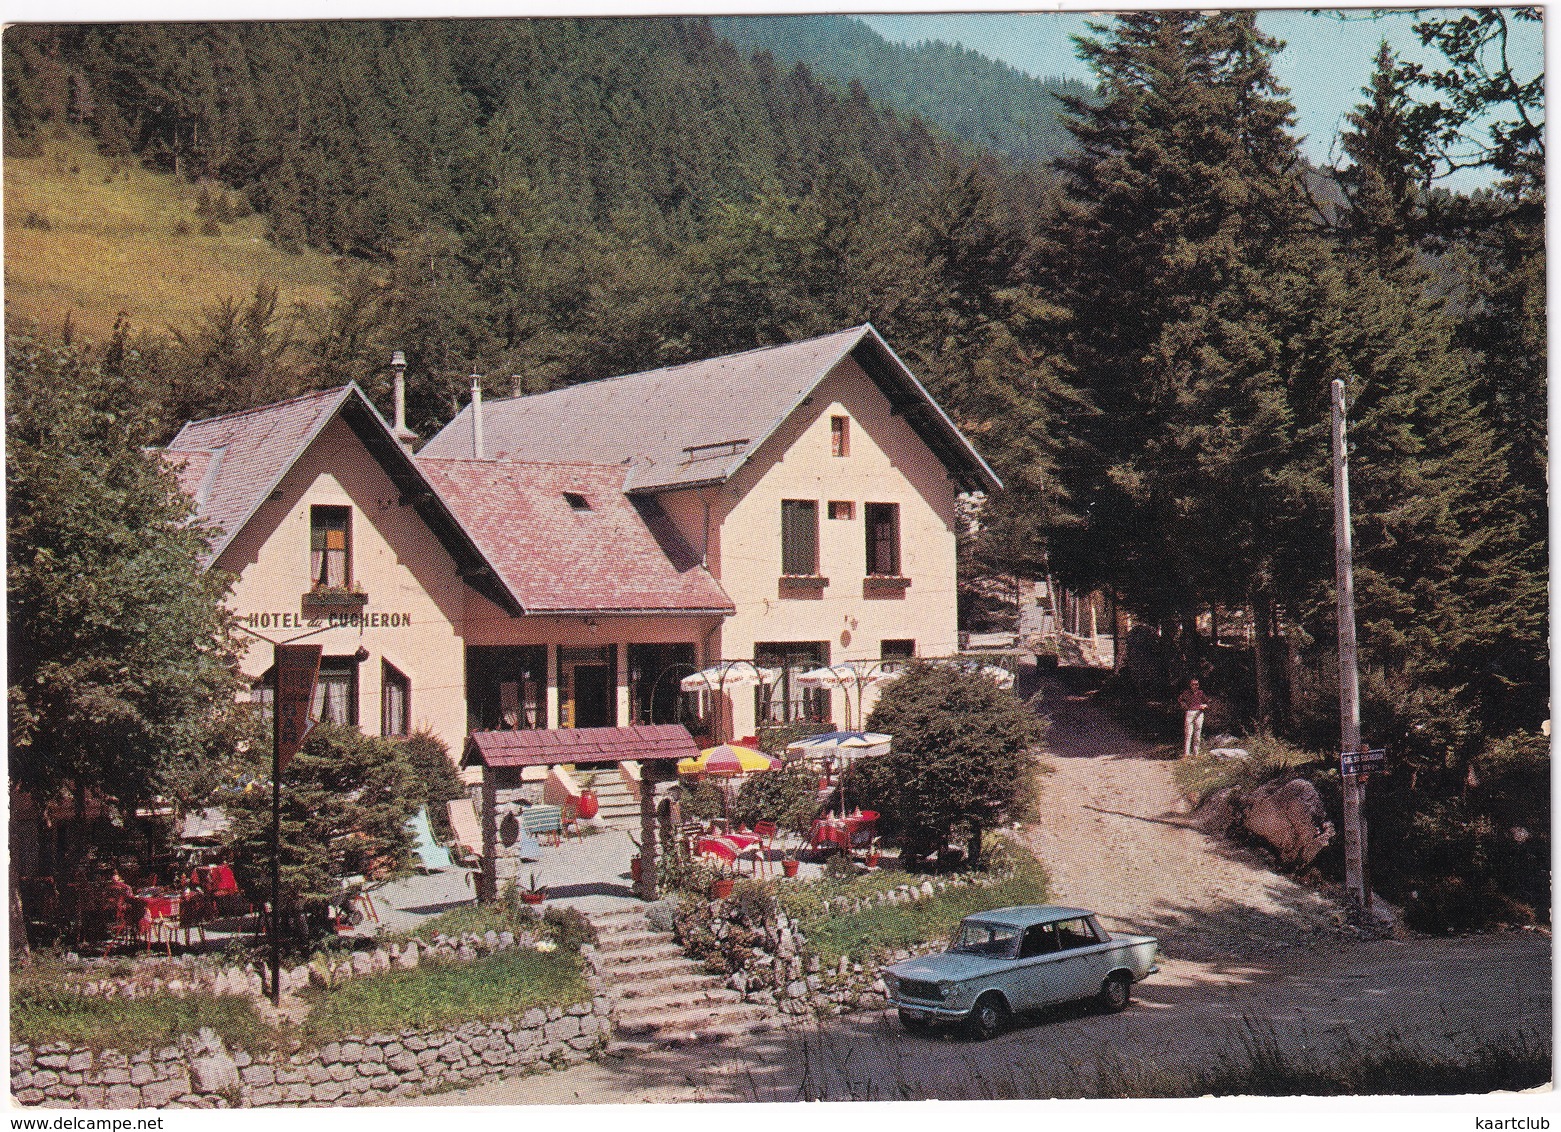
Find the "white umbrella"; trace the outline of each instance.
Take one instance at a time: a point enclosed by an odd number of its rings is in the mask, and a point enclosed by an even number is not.
[[[727,662],[709,667],[684,677],[680,681],[680,690],[687,692],[716,691],[754,686],[760,684],[772,684],[779,675],[778,670],[770,668],[761,668],[748,660]]]
[[[884,670],[878,661],[851,661],[835,665],[813,669],[796,676],[796,682],[804,686],[827,688],[861,688],[893,679],[899,673]]]
[[[762,668],[747,660],[724,661],[684,677],[679,682],[680,689],[685,692],[710,692],[716,695],[714,706],[716,731],[720,732],[720,696],[727,691],[759,685],[772,685],[779,677],[778,669]]]

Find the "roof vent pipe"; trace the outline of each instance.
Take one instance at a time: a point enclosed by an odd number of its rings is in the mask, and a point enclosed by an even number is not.
[[[405,379],[406,359],[403,351],[397,350],[393,352],[390,365],[394,372],[394,415],[393,436],[402,446],[410,450],[418,435],[407,427],[405,416]]]
[[[471,392],[473,443],[473,458],[478,460],[485,459],[482,408],[482,398],[479,375],[473,374],[471,378]]]

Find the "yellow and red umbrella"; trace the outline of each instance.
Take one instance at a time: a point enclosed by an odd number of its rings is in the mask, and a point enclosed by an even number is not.
[[[729,777],[772,770],[779,766],[778,761],[760,751],[751,748],[730,744],[723,744],[701,751],[700,755],[679,760],[676,767],[680,774],[695,775],[704,774]]]

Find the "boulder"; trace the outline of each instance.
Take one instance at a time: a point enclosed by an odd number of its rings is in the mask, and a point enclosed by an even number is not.
[[[1316,789],[1309,781],[1297,778],[1266,783],[1246,796],[1241,803],[1241,820],[1244,827],[1271,847],[1281,864],[1290,869],[1304,869],[1331,841],[1335,832]]]
[[[1238,791],[1235,786],[1224,786],[1212,792],[1204,798],[1192,812],[1191,817],[1194,824],[1205,833],[1217,836],[1227,834],[1237,823],[1240,816],[1237,809]]]

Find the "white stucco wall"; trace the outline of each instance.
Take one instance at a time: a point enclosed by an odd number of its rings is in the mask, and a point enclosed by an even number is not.
[[[387,661],[407,676],[411,685],[411,727],[427,727],[445,741],[457,758],[465,736],[464,658],[460,634],[467,591],[455,564],[412,507],[400,504],[400,492],[347,425],[338,418],[323,431],[215,564],[239,576],[229,602],[243,625],[273,641],[303,640],[323,644],[325,656],[351,656],[362,646],[370,656],[358,666],[358,715],[360,728],[370,735],[380,732],[381,661]],[[358,620],[306,636],[314,628],[329,624],[329,619],[307,620],[302,596],[310,589],[310,513],[316,504],[351,507],[352,578],[369,596]],[[240,666],[247,676],[258,678],[272,665],[271,646],[250,637],[252,643]],[[334,610],[338,617],[359,611]]]
[[[957,649],[955,502],[957,488],[939,459],[891,407],[872,380],[848,357],[821,383],[809,400],[758,450],[737,476],[720,488],[686,490],[662,496],[663,506],[697,552],[704,539],[704,500],[710,501],[708,563],[737,608],[720,629],[718,654],[725,658],[752,658],[758,642],[828,641],[830,662],[879,658],[882,640],[914,639],[918,656],[947,656]],[[787,499],[813,499],[818,505],[819,572],[829,583],[820,589],[783,587],[781,580],[781,502]],[[906,590],[866,588],[866,503],[899,505],[901,575],[911,580]],[[756,725],[752,693],[744,691],[732,696],[733,735],[753,734]],[[845,416],[850,422],[850,455],[832,456],[830,417]],[[830,501],[852,502],[853,519],[829,519]],[[834,721],[845,724],[845,693],[835,692],[833,702]],[[855,693],[850,704],[853,725],[858,722]]]

